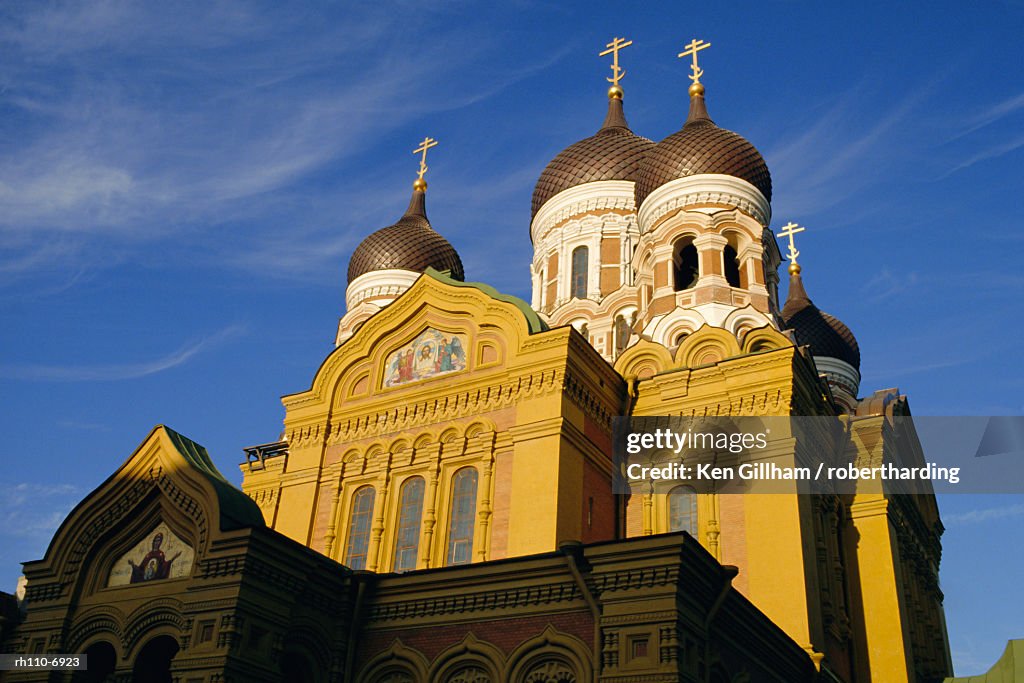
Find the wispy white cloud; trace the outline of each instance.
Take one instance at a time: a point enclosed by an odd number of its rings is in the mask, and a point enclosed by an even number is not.
[[[919,283],[920,279],[917,273],[913,271],[905,273],[895,273],[884,267],[880,272],[873,276],[863,285],[862,290],[865,296],[870,300],[875,302],[906,294]]]
[[[901,365],[884,370],[865,373],[861,376],[864,382],[874,381],[882,379],[890,379],[901,378],[905,376],[965,365],[978,359],[975,358],[967,358],[960,356],[955,358],[941,359],[931,362],[915,365],[911,364]]]
[[[401,13],[379,8],[352,8],[341,22],[320,22],[311,32],[309,16],[239,2],[189,3],[167,10],[108,0],[90,5],[71,3],[17,13],[0,30],[0,42],[10,46],[15,57],[0,66],[0,98],[24,125],[17,143],[0,160],[0,247],[0,273],[9,281],[46,270],[103,267],[112,244],[134,252],[154,241],[186,236],[208,253],[232,252],[231,264],[289,276],[309,266],[308,256],[335,255],[354,245],[343,233],[357,225],[328,226],[330,213],[291,238],[310,237],[303,250],[277,249],[281,220],[303,221],[302,208],[324,202],[334,187],[300,182],[316,172],[365,175],[361,153],[412,119],[471,105],[493,96],[564,57],[569,47],[499,74],[480,72],[493,41],[475,40],[473,28],[439,20],[430,40],[421,39]],[[240,224],[247,232],[243,244],[226,248],[217,226]],[[402,45],[383,60],[367,47],[384,41]],[[287,40],[290,31],[302,25],[302,43]],[[438,95],[452,81],[460,87]]]
[[[999,507],[975,509],[963,512],[944,514],[942,518],[944,523],[948,526],[953,525],[968,525],[1015,517],[1024,516],[1024,503],[1019,503]]]
[[[159,373],[183,365],[200,354],[211,350],[244,332],[245,328],[238,325],[233,325],[205,338],[184,345],[175,351],[164,356],[148,361],[128,363],[85,366],[23,365],[0,365],[0,377],[12,379],[36,381],[73,382],[90,381],[117,381],[135,379]]]
[[[57,426],[63,429],[79,431],[102,432],[110,431],[110,426],[106,424],[79,420],[63,419],[56,422]]]
[[[798,131],[767,150],[766,157],[771,165],[774,187],[785,189],[777,193],[779,208],[794,214],[809,214],[834,206],[858,192],[866,183],[877,182],[881,165],[890,165],[901,155],[909,152],[905,131],[912,123],[915,113],[935,91],[941,76],[937,75],[910,92],[887,110],[879,109],[878,100],[872,100],[868,105],[856,87],[812,120],[802,120]],[[865,112],[865,106],[873,107]]]
[[[16,484],[0,484],[0,535],[5,535],[23,538],[45,538],[52,534],[80,498],[82,491],[79,487],[71,484],[43,484],[31,482],[24,482]]]
[[[1024,109],[1024,93],[1020,93],[988,107],[974,115],[967,118],[964,128],[952,136],[950,140],[958,139]]]
[[[980,162],[998,158],[1024,147],[1024,134],[988,147],[972,155],[955,165],[943,174],[939,176],[939,180],[947,178],[957,172],[975,165]]]

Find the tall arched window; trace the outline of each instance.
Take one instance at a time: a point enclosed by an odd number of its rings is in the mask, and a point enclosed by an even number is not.
[[[675,291],[680,291],[694,287],[697,283],[699,276],[698,254],[692,237],[683,237],[675,242],[673,249],[673,285]]]
[[[668,493],[669,513],[669,531],[686,531],[693,536],[697,536],[697,493],[691,486],[677,486]]]
[[[725,277],[729,285],[733,287],[740,287],[740,271],[738,258],[736,249],[731,245],[726,245],[723,250],[724,268]]]
[[[589,251],[586,246],[579,246],[572,252],[571,275],[571,285],[570,298],[584,299],[587,295],[587,289],[588,261]]]
[[[418,547],[423,506],[424,478],[416,476],[406,480],[401,486],[399,501],[399,515],[393,571],[407,571],[415,569],[418,558]]]
[[[477,486],[478,472],[470,466],[456,472],[453,478],[449,530],[447,564],[452,566],[471,562],[476,510]]]
[[[345,558],[344,564],[353,569],[360,570],[365,569],[368,549],[375,494],[373,486],[365,486],[358,489],[353,496]]]

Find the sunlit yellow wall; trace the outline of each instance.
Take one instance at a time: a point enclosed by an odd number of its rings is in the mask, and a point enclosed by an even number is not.
[[[404,295],[370,319],[324,361],[309,390],[284,397],[288,457],[267,460],[264,470],[243,466],[244,490],[260,504],[268,525],[344,563],[355,491],[368,484],[376,490],[366,568],[384,573],[393,569],[401,484],[414,475],[425,479],[425,494],[417,567],[437,567],[446,564],[453,475],[464,466],[478,470],[473,562],[552,551],[565,540],[594,541],[669,531],[668,500],[663,494],[632,495],[617,513],[621,499],[611,494],[611,418],[617,415],[833,415],[826,391],[807,353],[771,327],[748,331],[739,339],[723,329],[703,327],[673,350],[641,339],[609,366],[580,335],[567,327],[538,332],[519,307],[480,289],[425,275]],[[906,548],[937,548],[937,538],[922,538],[939,523],[935,507],[905,508],[900,517],[926,520],[893,535],[893,513],[880,494],[862,491],[854,501],[831,496],[799,496],[795,483],[791,494],[699,495],[697,538],[720,562],[740,568],[733,584],[820,663],[852,680],[911,681],[915,670],[937,670],[948,655],[940,602],[929,585],[912,583]],[[467,337],[467,370],[388,389],[381,385],[385,358],[428,327]],[[777,462],[800,462],[811,453],[838,453],[841,446],[822,434],[814,444],[799,444],[785,433],[773,434],[770,449]],[[880,440],[853,439],[848,447],[867,459]],[[926,613],[934,636],[908,628],[912,614]],[[857,433],[868,434],[868,421],[860,420]]]
[[[374,486],[375,496],[367,568],[385,572],[393,568],[400,486],[410,476],[422,476],[426,483],[418,567],[436,567],[446,563],[453,476],[463,466],[477,469],[478,482],[473,561],[551,551],[562,541],[614,538],[615,534],[610,489],[610,418],[620,413],[624,382],[571,327],[532,332],[522,310],[481,290],[424,275],[405,295],[372,318],[324,362],[309,391],[285,397],[285,429],[289,446],[286,466],[269,459],[266,469],[254,471],[243,465],[244,490],[262,503],[265,516],[276,529],[342,562],[345,558],[354,493],[362,486]],[[428,327],[467,337],[467,370],[392,388],[382,386],[384,359]],[[602,478],[586,477],[592,486],[584,488],[584,471],[602,473]],[[592,514],[594,504],[605,507]]]

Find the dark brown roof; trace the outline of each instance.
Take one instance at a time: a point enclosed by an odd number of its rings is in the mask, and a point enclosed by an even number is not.
[[[379,270],[396,269],[423,272],[430,266],[439,271],[450,271],[451,277],[460,281],[464,280],[464,269],[459,255],[449,242],[432,228],[425,214],[425,191],[415,190],[408,209],[397,223],[374,232],[363,240],[353,253],[348,268],[348,283],[368,272]]]
[[[724,174],[743,179],[755,186],[770,202],[772,193],[770,173],[762,156],[752,144],[737,133],[719,127],[708,117],[704,96],[693,96],[691,102],[689,118],[682,129],[657,144],[644,158],[635,175],[635,200],[638,208],[644,199],[660,186],[677,179],[698,174]]]
[[[860,354],[858,342],[849,328],[835,317],[818,309],[811,301],[807,295],[803,285],[801,276],[798,272],[790,276],[790,285],[786,303],[781,313],[786,328],[794,330],[799,344],[809,346],[812,355],[843,360],[859,370],[860,364]]]
[[[543,204],[559,192],[590,182],[609,180],[631,180],[645,153],[655,145],[652,141],[633,133],[628,127],[623,111],[621,99],[610,99],[608,113],[601,129],[594,135],[571,145],[556,156],[543,171],[538,180],[533,194],[531,215],[535,216]]]

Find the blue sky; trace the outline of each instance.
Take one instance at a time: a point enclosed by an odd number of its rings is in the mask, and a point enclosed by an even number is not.
[[[710,113],[719,125],[741,132],[764,153],[774,180],[774,228],[791,219],[809,227],[799,245],[807,289],[818,305],[842,318],[858,334],[863,354],[863,392],[898,385],[918,415],[1024,414],[1021,336],[1024,91],[1022,2],[601,4],[461,3],[136,3],[101,0],[87,3],[4,2],[0,9],[0,425],[8,439],[0,483],[0,587],[12,590],[22,560],[38,558],[63,514],[125,459],[155,423],[166,423],[208,447],[221,470],[237,482],[241,447],[277,439],[283,414],[278,396],[305,388],[331,345],[343,304],[347,259],[362,237],[401,215],[417,167],[411,149],[427,134],[441,141],[430,157],[428,214],[461,253],[469,276],[528,299],[529,209],[533,182],[554,153],[596,130],[604,117],[607,63],[596,55],[614,34],[636,41],[622,55],[627,114],[634,131],[658,140],[678,129],[686,115],[686,64],[674,57],[693,36],[713,43],[701,56]],[[947,528],[942,573],[954,662],[961,675],[984,670],[1011,637],[1024,637],[1024,589],[1019,582],[1024,496],[944,496],[940,502]]]

